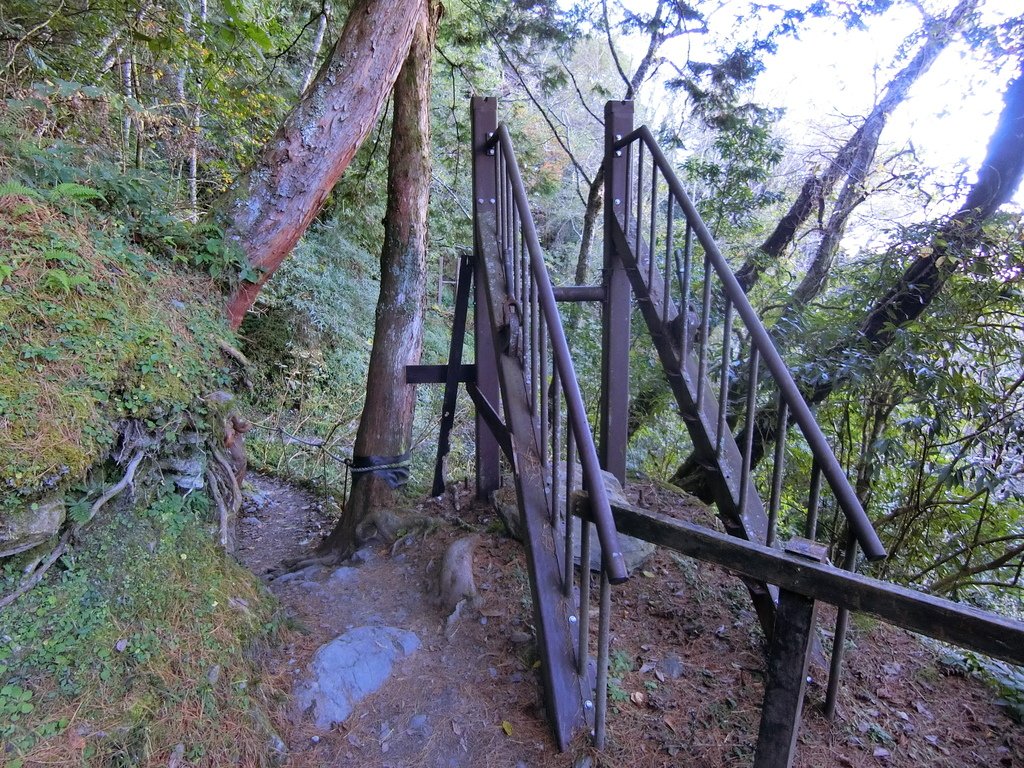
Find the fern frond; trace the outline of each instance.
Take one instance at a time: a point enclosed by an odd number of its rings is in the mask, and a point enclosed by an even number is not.
[[[37,200],[43,200],[42,196],[37,190],[33,189],[18,181],[10,180],[11,181],[0,182],[0,197],[9,196],[17,196],[26,197]]]
[[[93,200],[99,200],[106,202],[102,194],[97,190],[88,186],[74,182],[64,182],[55,186],[49,193],[49,197],[52,202],[58,202],[61,200],[66,200],[79,203],[87,203]]]

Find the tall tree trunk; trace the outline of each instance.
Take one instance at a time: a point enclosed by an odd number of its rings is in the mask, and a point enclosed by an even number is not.
[[[737,271],[736,277],[746,292],[756,283],[763,269],[777,261],[791,245],[800,229],[816,208],[823,213],[825,202],[841,178],[850,176],[845,188],[856,188],[865,176],[876,151],[882,131],[892,113],[906,98],[912,85],[928,71],[938,56],[948,45],[978,4],[978,0],[962,0],[947,17],[931,21],[925,27],[925,41],[907,65],[888,82],[882,96],[860,126],[829,162],[821,176],[813,174],[806,178],[796,199],[768,237]],[[838,237],[819,248],[814,262],[798,291],[798,303],[806,303],[823,285],[838,246]],[[842,212],[840,221],[831,223],[823,239],[829,241],[829,233],[838,230],[841,237],[850,209]],[[853,201],[847,196],[846,205]]]
[[[440,6],[432,1],[416,26],[409,55],[395,84],[384,242],[381,255],[381,280],[364,405],[354,447],[355,458],[381,457],[397,460],[409,451],[415,401],[415,387],[405,383],[405,366],[418,363],[422,346],[424,304],[426,280],[427,219],[431,176],[430,109],[432,56]],[[393,490],[383,473],[361,472],[354,474],[351,495],[341,520],[321,548],[346,553],[352,548],[356,526],[366,515],[393,502]]]
[[[425,0],[359,0],[350,12],[338,42],[312,84],[255,162],[233,185],[222,211],[226,234],[243,249],[250,265],[261,272],[256,282],[239,282],[228,299],[227,316],[233,328],[237,328],[261,289],[302,236],[374,124],[408,54],[415,27],[425,12]]]
[[[603,162],[590,184],[584,216],[580,248],[574,275],[575,285],[585,285],[588,278],[590,256],[595,238],[597,220],[603,208],[604,175],[605,175]]]
[[[179,70],[177,78],[177,95],[188,124],[188,134],[189,149],[187,182],[189,202],[189,221],[198,222],[198,150],[201,116],[201,106],[197,95],[195,102],[189,105],[189,94],[186,85],[192,69],[191,63],[186,56]],[[207,0],[199,0],[199,10],[198,31],[196,39],[200,47],[204,45],[206,37],[205,27],[207,20]],[[183,7],[182,23],[185,36],[191,36],[193,21],[192,0],[186,0]]]
[[[974,184],[958,211],[936,231],[928,248],[909,264],[896,284],[869,309],[857,327],[822,357],[838,369],[851,352],[875,358],[890,345],[899,331],[922,315],[963,261],[983,238],[983,224],[1013,195],[1024,176],[1024,63],[1022,59],[1020,74],[1008,87],[1004,97],[1004,107]],[[670,482],[707,502],[713,499],[706,469],[691,455],[676,471]],[[770,407],[759,412],[755,428],[752,465],[756,465],[776,438],[777,413]],[[836,369],[832,375],[819,377],[813,386],[801,387],[809,404],[815,406],[826,400],[847,378]]]

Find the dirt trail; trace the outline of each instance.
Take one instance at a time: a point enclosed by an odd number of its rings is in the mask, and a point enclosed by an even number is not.
[[[288,720],[285,703],[277,719],[294,767],[355,766],[370,768],[550,768],[572,766],[750,766],[764,684],[761,637],[741,583],[724,572],[662,550],[614,596],[609,747],[599,756],[582,739],[567,755],[558,752],[550,736],[540,699],[524,557],[518,544],[504,536],[494,511],[463,493],[423,503],[417,511],[440,520],[436,529],[424,535],[364,549],[350,581],[333,584],[329,567],[307,576],[271,581],[269,587],[308,632],[274,653],[269,672],[298,674],[319,646],[357,625],[389,625],[416,632],[423,647],[400,664],[384,687],[358,705],[349,720],[327,735]],[[848,658],[840,719],[830,724],[819,714],[824,685],[817,679],[810,685],[796,766],[1024,766],[1024,727],[1009,720],[991,691],[973,679],[942,674],[933,654],[907,633],[868,621],[857,621]],[[244,510],[238,537],[240,559],[261,576],[285,559],[309,554],[329,526],[314,495],[274,479],[250,476],[254,491]],[[444,615],[431,598],[439,564],[449,543],[472,532],[481,534],[474,558],[474,576],[484,602],[480,611],[460,620],[446,637]],[[628,493],[635,502],[671,515],[679,499],[655,486],[633,486]],[[711,524],[706,511],[696,521]]]
[[[497,516],[484,514],[460,525],[444,524],[431,533],[360,550],[354,579],[342,584],[330,584],[330,566],[307,578],[276,579],[269,586],[309,633],[283,652],[278,662],[300,671],[317,647],[357,625],[390,625],[415,632],[423,647],[399,664],[384,688],[364,701],[346,723],[318,739],[311,726],[292,726],[286,736],[293,766],[419,766],[441,768],[564,765],[566,760],[548,763],[557,754],[542,716],[530,633],[525,559],[511,542],[484,530]],[[239,527],[239,557],[259,575],[286,559],[310,554],[326,524],[314,496],[278,481],[257,477],[251,481],[256,490],[255,501],[248,503]],[[460,620],[446,637],[444,615],[432,598],[437,569],[449,543],[467,534],[470,527],[485,532],[475,555],[475,580],[484,600],[481,610]],[[451,496],[426,504],[423,512],[440,517],[453,515]]]

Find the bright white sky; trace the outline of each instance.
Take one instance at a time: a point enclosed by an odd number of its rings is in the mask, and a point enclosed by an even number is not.
[[[813,127],[824,118],[864,114],[871,106],[894,71],[890,65],[903,40],[920,25],[920,15],[912,8],[903,4],[871,22],[868,30],[843,30],[827,19],[814,20],[799,40],[786,40],[768,64],[758,84],[757,97],[786,108],[783,127],[792,140],[804,136],[814,145]],[[911,97],[893,116],[882,139],[890,146],[903,146],[909,138],[924,165],[949,170],[950,179],[964,169],[971,184],[1001,110],[1003,90],[1016,69],[1011,65],[996,73],[960,39],[949,46],[911,92]],[[991,21],[1022,12],[1018,0],[990,0],[982,5],[983,20]],[[1024,206],[1024,190],[1018,190],[1014,201]]]
[[[796,151],[829,145],[822,137],[823,127],[844,125],[844,116],[855,117],[867,113],[890,77],[905,62],[891,63],[903,41],[921,25],[921,15],[909,4],[901,4],[882,16],[867,19],[868,30],[846,30],[833,18],[809,20],[803,27],[798,39],[788,38],[780,42],[778,53],[768,59],[754,93],[757,101],[786,109],[779,130]],[[942,169],[944,181],[951,182],[962,173],[966,184],[972,183],[1001,109],[1003,90],[1015,71],[1012,65],[997,73],[960,40],[950,45],[912,91],[910,99],[892,116],[883,136],[883,145],[900,149],[910,140],[924,165]],[[987,23],[1021,13],[1021,0],[983,0],[981,14]],[[691,38],[666,45],[666,54],[683,62],[695,40]],[[727,1],[711,20],[711,26],[728,26],[730,5]],[[954,0],[924,3],[932,13],[942,14],[955,5]],[[635,50],[627,43],[628,53],[638,60],[644,51],[637,42]],[[1024,190],[1018,190],[1014,201],[1024,208]],[[646,4],[644,0],[626,1],[632,8]],[[850,129],[835,134],[846,138]]]

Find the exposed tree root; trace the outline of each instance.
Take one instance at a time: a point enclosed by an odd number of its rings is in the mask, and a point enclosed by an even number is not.
[[[107,502],[119,494],[132,483],[136,472],[144,456],[144,449],[138,449],[126,467],[125,474],[119,482],[105,491],[90,508],[88,517],[65,531],[54,549],[30,575],[26,577],[15,591],[0,600],[0,610],[4,609],[39,583],[53,564],[66,553],[72,541],[76,539],[86,524],[90,522]]]
[[[229,460],[222,450],[215,446],[211,450],[212,455],[221,472],[216,472],[212,466],[208,466],[206,470],[206,478],[219,513],[219,543],[229,552],[233,550],[232,521],[236,520],[242,504],[242,492],[237,480],[235,472]],[[224,486],[224,492],[221,491],[221,482]]]
[[[410,513],[401,513],[386,509],[373,511],[356,528],[356,545],[361,546],[372,541],[397,545],[410,534],[425,534],[440,524],[438,520],[429,516]],[[347,559],[341,551],[329,551],[325,553],[303,557],[286,559],[277,566],[267,571],[267,575],[272,579],[313,566],[328,566],[339,565]]]
[[[272,580],[289,573],[300,571],[311,566],[317,566],[326,567],[336,565],[340,565],[343,560],[340,553],[330,552],[326,554],[285,559],[275,567],[266,571],[265,575]]]
[[[389,544],[393,543],[403,536],[412,533],[427,532],[438,523],[435,519],[427,516],[409,513],[401,513],[388,509],[379,509],[370,513],[356,526],[356,545],[362,545],[372,540],[376,539]]]

